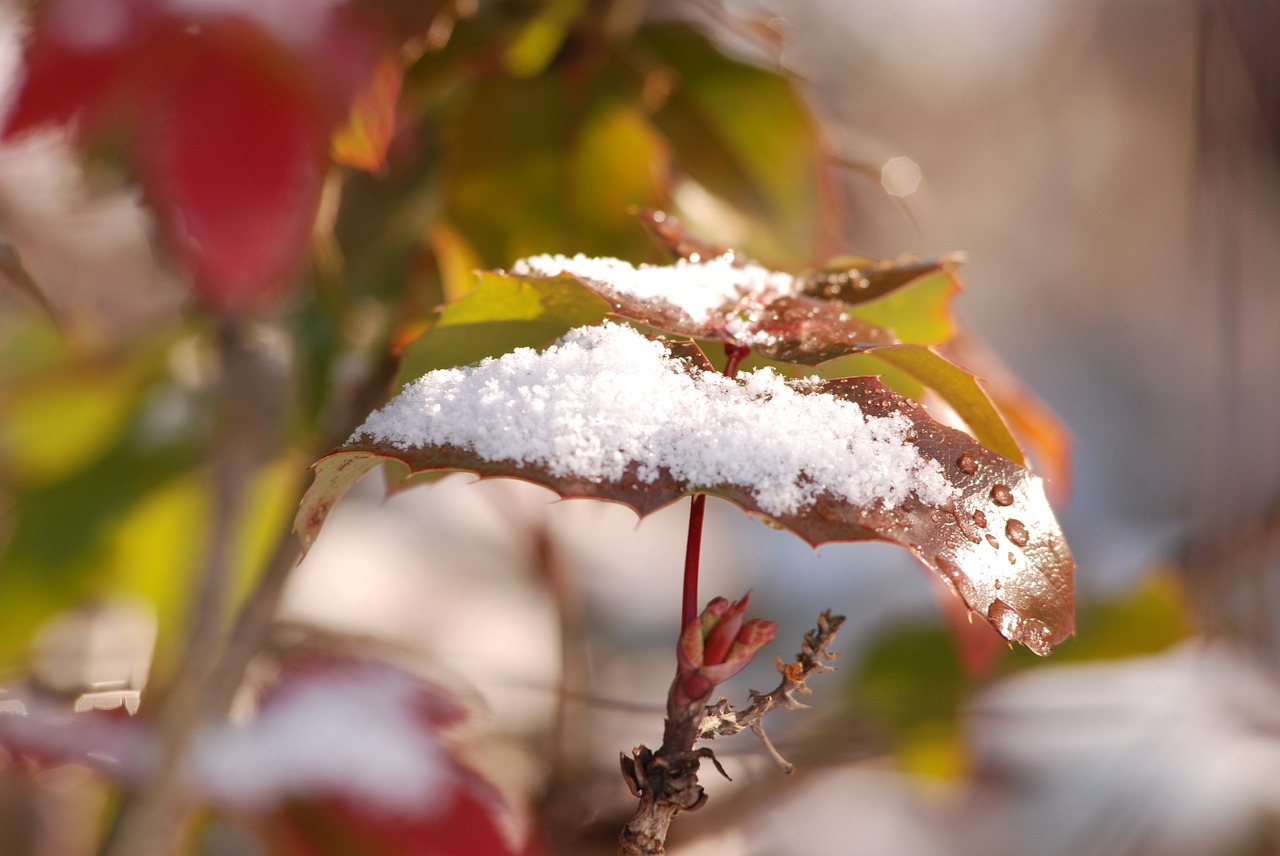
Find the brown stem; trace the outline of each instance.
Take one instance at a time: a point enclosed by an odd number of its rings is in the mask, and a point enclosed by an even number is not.
[[[701,759],[710,755],[710,750],[696,751],[694,747],[709,695],[685,704],[676,701],[678,677],[670,690],[662,745],[655,753],[643,746],[634,749],[630,758],[624,753],[620,758],[623,774],[633,794],[639,798],[637,810],[620,835],[618,856],[662,856],[671,822],[679,812],[697,810],[706,802],[706,795],[696,779]]]

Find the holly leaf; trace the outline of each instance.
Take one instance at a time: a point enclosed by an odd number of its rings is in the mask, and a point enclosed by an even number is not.
[[[628,327],[608,324],[575,330],[541,354],[526,349],[468,368],[429,373],[363,424],[348,442],[315,464],[316,480],[304,498],[295,525],[305,548],[313,544],[330,509],[358,477],[383,463],[394,464],[393,484],[430,471],[467,471],[482,477],[513,477],[542,485],[567,498],[593,498],[622,503],[643,516],[692,493],[711,493],[798,535],[814,546],[835,541],[881,540],[902,544],[950,585],[966,605],[1011,640],[1044,654],[1073,631],[1073,559],[1037,477],[960,431],[935,422],[923,407],[871,378],[788,381],[768,368],[733,379],[717,373],[696,346],[651,339]]]
[[[924,277],[939,272],[950,272],[965,259],[962,254],[954,253],[931,259],[922,259],[912,256],[889,260],[879,260],[862,257],[842,257],[829,262],[823,269],[802,274],[797,277],[797,289],[803,294],[829,300],[834,300],[853,305],[876,300]]]
[[[963,253],[952,253],[932,259],[904,256],[894,260],[880,260],[859,256],[841,256],[831,260],[820,270],[795,275],[791,290],[796,294],[823,300],[837,301],[848,306],[871,303],[855,312],[860,318],[889,327],[901,325],[910,329],[911,336],[899,334],[905,341],[920,342],[920,336],[933,334],[938,342],[950,336],[948,307],[951,299],[961,288],[953,272],[964,260]],[[640,208],[635,213],[641,223],[671,257],[697,263],[718,257],[730,257],[740,266],[751,264],[751,260],[734,248],[709,242],[690,232],[678,218],[664,211]],[[922,314],[928,316],[931,322],[921,326],[901,324],[905,320]],[[905,292],[896,300],[881,300],[898,291]],[[927,285],[908,292],[906,287]],[[945,328],[943,333],[935,332],[939,326]],[[945,323],[939,324],[939,314]]]

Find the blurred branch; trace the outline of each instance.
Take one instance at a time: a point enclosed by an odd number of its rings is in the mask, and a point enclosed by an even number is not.
[[[185,761],[199,727],[222,717],[224,711],[210,705],[209,684],[218,664],[235,563],[234,547],[246,494],[251,490],[258,467],[276,445],[284,420],[288,373],[283,358],[239,319],[226,320],[216,336],[219,367],[215,405],[215,443],[212,473],[212,515],[204,557],[189,622],[190,630],[177,672],[157,714],[160,748],[153,766],[125,799],[101,850],[104,856],[160,856],[173,852],[190,800],[182,785]]]
[[[241,321],[228,320],[220,332],[218,342],[221,367],[216,400],[216,444],[213,477],[214,510],[207,549],[182,660],[158,712],[160,744],[155,764],[126,795],[99,852],[104,856],[166,856],[173,853],[192,804],[183,782],[186,759],[201,729],[225,719],[250,663],[268,640],[287,580],[300,559],[300,547],[288,523],[283,527],[256,583],[233,622],[226,622],[235,557],[232,549],[244,502],[262,462],[280,450],[280,436],[286,421],[289,377],[285,356],[253,336]],[[383,362],[371,367],[360,382],[344,387],[333,430],[316,440],[321,452],[337,444],[351,428],[346,424],[363,417],[362,407],[384,392],[394,369]]]
[[[6,238],[0,235],[0,278],[12,285],[16,291],[35,304],[42,313],[60,330],[64,330],[64,322],[59,312],[25,266],[15,246]]]

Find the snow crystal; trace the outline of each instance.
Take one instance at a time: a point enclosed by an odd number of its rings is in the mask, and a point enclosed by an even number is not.
[[[594,258],[579,254],[571,258],[560,255],[540,255],[520,260],[512,267],[512,273],[519,275],[553,276],[568,273],[588,283],[608,299],[626,299],[647,302],[661,302],[682,309],[695,323],[706,324],[744,299],[755,302],[794,291],[794,278],[788,274],[769,270],[757,264],[736,262],[730,254],[698,262],[682,260],[667,266],[643,265],[636,267],[627,262],[612,258]]]
[[[213,799],[240,808],[265,808],[292,798],[335,793],[346,795],[373,809],[404,815],[424,815],[445,807],[453,772],[444,749],[434,738],[415,709],[415,694],[421,690],[408,677],[392,672],[375,671],[313,678],[295,687],[265,709],[258,718],[246,727],[225,726],[206,735],[197,746],[191,773],[202,790]]]
[[[407,385],[402,393],[358,428],[351,440],[383,442],[402,449],[447,444],[467,449],[489,460],[537,464],[556,477],[575,476],[599,481],[621,479],[633,465],[641,482],[652,483],[664,469],[691,488],[735,485],[749,490],[761,510],[774,515],[799,512],[825,492],[855,504],[901,504],[912,492],[928,503],[943,503],[955,495],[937,462],[923,457],[906,439],[911,422],[904,416],[866,417],[856,404],[827,394],[805,394],[769,368],[731,378],[712,372],[691,373],[660,344],[625,326],[608,324],[575,329],[543,353],[526,348],[464,368],[434,371]]]

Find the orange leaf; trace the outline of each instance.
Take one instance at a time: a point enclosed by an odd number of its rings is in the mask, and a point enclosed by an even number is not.
[[[384,58],[379,65],[369,85],[356,96],[347,123],[335,133],[332,143],[332,156],[336,162],[373,172],[385,169],[387,150],[395,130],[396,111],[403,75],[403,62],[398,52]]]

